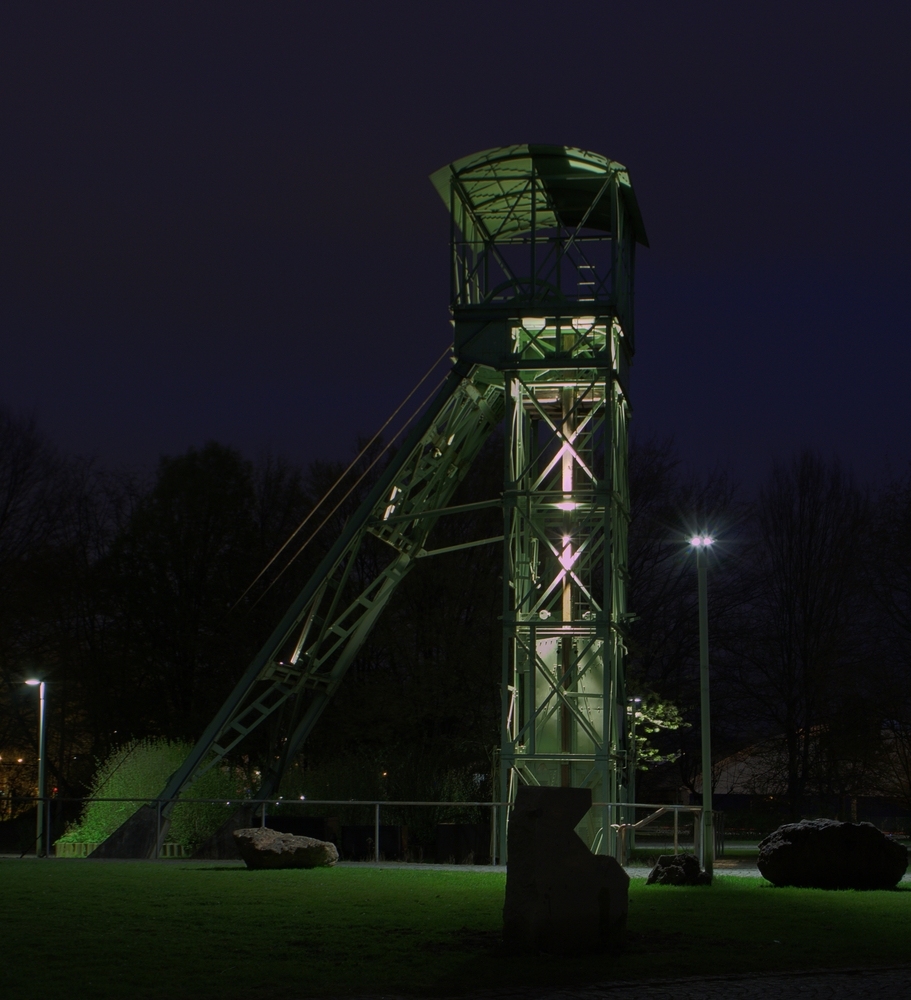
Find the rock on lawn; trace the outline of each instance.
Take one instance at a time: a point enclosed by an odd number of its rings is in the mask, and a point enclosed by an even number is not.
[[[762,875],[775,885],[831,889],[892,889],[900,880],[908,866],[908,852],[905,847],[892,840],[870,823],[847,823],[825,819],[813,819],[781,826],[761,842],[758,868]]]
[[[334,844],[312,838],[289,834],[263,827],[239,829],[233,834],[241,857],[250,869],[262,869],[310,868],[334,865],[340,856]]]

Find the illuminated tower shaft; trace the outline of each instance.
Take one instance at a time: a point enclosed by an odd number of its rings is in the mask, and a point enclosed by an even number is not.
[[[626,465],[628,403],[612,372],[590,366],[507,375],[507,466],[504,500],[506,548],[503,687],[504,719],[501,750],[502,795],[512,799],[518,782],[592,788],[595,802],[616,802],[624,797],[619,776],[625,765],[625,753],[622,631],[625,617],[627,494]],[[551,331],[569,351],[590,340],[620,346],[620,326],[578,323],[569,333]],[[610,849],[599,832],[605,828],[603,811],[591,818],[587,838],[598,849]],[[524,325],[517,332],[520,340],[531,336]]]
[[[626,752],[623,636],[626,620],[628,489],[626,468],[628,407],[625,382],[633,351],[632,290],[634,247],[646,239],[626,168],[595,154],[561,146],[517,146],[488,151],[455,163],[432,178],[452,210],[453,312],[457,358],[502,374],[506,408],[504,510],[503,704],[500,755],[500,795],[512,801],[519,783],[592,788],[594,802],[616,802],[624,799]],[[606,808],[580,829],[594,849],[606,852],[614,848]],[[504,849],[506,816],[502,817],[500,852]]]

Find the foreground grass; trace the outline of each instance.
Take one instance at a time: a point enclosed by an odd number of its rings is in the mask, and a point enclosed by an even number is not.
[[[262,872],[205,863],[96,862],[58,860],[45,862],[0,861],[0,995],[21,1000],[51,996],[111,998],[225,1000],[308,997],[368,993],[460,994],[503,986],[556,985],[651,977],[897,964],[908,961],[911,930],[911,886],[871,893],[777,889],[757,879],[718,877],[711,888],[645,887],[643,879],[632,882],[628,946],[622,956],[560,959],[544,955],[525,959],[501,955],[497,945],[505,879],[501,873],[357,868]]]

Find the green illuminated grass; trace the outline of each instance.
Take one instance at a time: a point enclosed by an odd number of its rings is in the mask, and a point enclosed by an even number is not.
[[[501,873],[341,867],[309,871],[252,872],[240,867],[200,863],[53,861],[0,861],[0,995],[29,1000],[51,996],[108,998],[230,1000],[392,993],[463,994],[505,986],[554,985],[652,977],[899,964],[907,961],[911,926],[911,886],[871,893],[778,889],[753,878],[719,877],[711,888],[645,887],[642,879],[632,881],[628,948],[620,958],[505,957],[497,949],[505,879]]]

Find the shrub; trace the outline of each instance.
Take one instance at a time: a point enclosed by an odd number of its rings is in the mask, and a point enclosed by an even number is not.
[[[88,801],[79,820],[70,826],[57,843],[101,843],[146,802],[158,794],[192,749],[192,744],[164,739],[133,740],[111,753],[99,766],[91,786],[90,799],[122,799],[130,801]],[[167,840],[191,850],[205,841],[231,813],[231,807],[218,803],[177,802],[173,810]],[[242,777],[227,769],[213,768],[183,791],[180,797],[229,799],[244,796]]]

